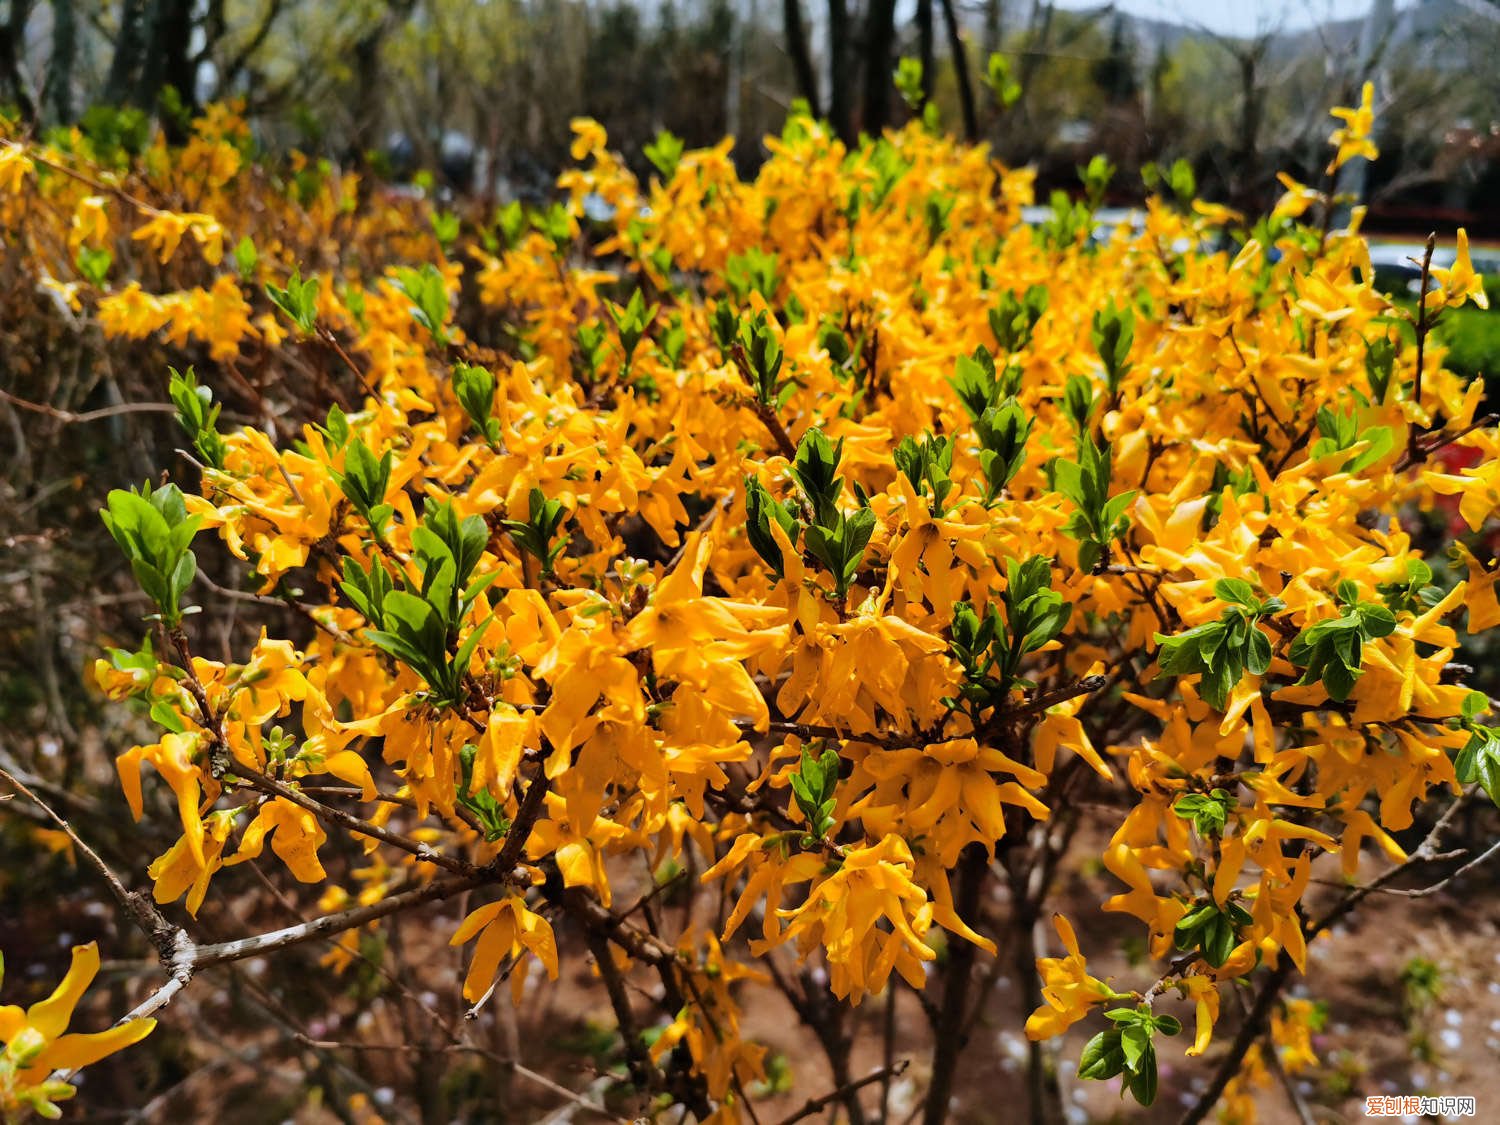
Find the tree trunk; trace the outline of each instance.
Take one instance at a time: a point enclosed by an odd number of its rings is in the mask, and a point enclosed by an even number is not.
[[[170,85],[176,92],[182,107],[190,113],[196,109],[196,68],[190,48],[193,28],[193,0],[152,0],[144,24],[145,48],[135,96],[135,103],[148,110],[157,110],[163,90]],[[171,139],[181,140],[181,122],[169,116],[163,118],[163,125]]]
[[[965,1044],[964,1030],[972,989],[972,973],[976,958],[976,946],[954,934],[950,943],[940,1012],[934,1031],[935,1041],[931,1077],[923,1113],[923,1125],[943,1125],[947,1118],[958,1061]],[[961,918],[974,921],[978,918],[984,885],[990,869],[990,854],[983,845],[969,844],[960,858],[954,907]]]
[[[922,93],[920,110],[925,110],[926,104],[931,100],[936,74],[935,41],[932,0],[919,0],[916,13],[919,58],[922,68]]]
[[[807,103],[814,119],[820,116],[818,84],[801,11],[800,0],[784,0],[783,9],[784,32],[789,56],[792,63],[800,95]]]
[[[1257,88],[1257,74],[1261,51],[1252,48],[1238,55],[1241,86],[1241,108],[1238,144],[1236,205],[1244,209],[1252,204],[1255,190],[1259,124],[1262,106],[1260,92]]]
[[[984,56],[983,61],[987,65],[989,56],[1002,48],[1002,0],[986,0],[984,12],[982,45]]]
[[[851,61],[852,49],[850,18],[847,0],[828,0],[830,69],[830,83],[829,120],[836,134],[848,145],[853,145],[856,139],[853,122]]]
[[[35,120],[36,108],[20,69],[19,61],[24,47],[25,27],[30,14],[31,0],[10,0],[7,20],[0,28],[0,95],[14,102],[23,120],[29,122]]]
[[[102,100],[114,106],[129,104],[132,100],[145,51],[145,14],[146,0],[122,0],[119,29]]]
[[[53,42],[43,100],[54,121],[59,124],[71,124],[74,118],[73,97],[73,82],[77,59],[77,20],[73,0],[53,0]]]
[[[953,0],[942,0],[943,14],[958,87],[966,138],[971,143],[977,142],[979,133],[976,104],[966,47],[961,35]]]
[[[865,40],[866,44],[864,77],[865,91],[862,129],[873,137],[878,137],[890,122],[891,94],[893,87],[893,48],[895,36],[895,16],[896,0],[871,0],[867,20]]]

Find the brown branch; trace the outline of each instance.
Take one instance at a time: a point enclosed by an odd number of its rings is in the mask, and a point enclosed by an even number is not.
[[[489,1058],[530,1081],[564,1097],[581,1108],[623,1125],[624,1121],[608,1110],[577,1093],[514,1060],[499,1058],[489,1049],[471,1044],[456,1042],[437,1048],[445,1052],[477,1054]],[[396,1053],[430,1051],[433,1047],[420,1044],[385,1043],[364,1043],[353,1041],[335,1041],[315,1039],[298,1031],[293,1037],[302,1045],[315,1050],[341,1050]]]
[[[112,895],[133,923],[143,931],[164,961],[174,953],[173,928],[165,919],[148,896],[127,890],[121,880],[103,859],[79,836],[70,823],[29,787],[6,769],[0,767],[0,776],[44,812],[69,839],[74,847],[105,881]]]
[[[165,403],[124,403],[80,413],[22,399],[0,388],[0,399],[16,407],[50,417],[66,424],[79,424],[130,413],[176,413],[176,406]]]
[[[1044,712],[1054,706],[1080,696],[1094,693],[1105,687],[1107,680],[1104,675],[1091,675],[1055,689],[1039,693],[1022,705],[1006,713],[1004,717],[1008,719]]]
[[[195,947],[191,957],[194,969],[205,968],[271,952],[358,927],[424,903],[448,898],[488,882],[490,877],[476,872],[461,877],[438,880],[368,905],[355,907],[277,930],[245,938]]]
[[[1500,421],[1500,415],[1489,414],[1458,431],[1450,432],[1445,430],[1434,433],[1428,430],[1417,436],[1417,450],[1420,455],[1414,459],[1410,445],[1393,467],[1398,472],[1408,468],[1420,461],[1430,458],[1432,454],[1452,444],[1472,432],[1492,426]],[[1423,436],[1432,436],[1432,441],[1422,441]]]
[[[545,807],[545,798],[550,788],[551,780],[544,771],[539,770],[538,775],[530,784],[507,833],[504,844],[489,869],[502,878],[509,878],[512,870],[520,859],[525,845],[535,824]]]
[[[343,811],[314,800],[301,791],[269,777],[255,769],[236,761],[231,771],[234,775],[247,781],[252,788],[284,799],[326,821],[334,823],[353,832],[379,840],[408,853],[419,859],[445,868],[459,875],[470,876],[477,874],[477,869],[466,860],[445,855],[428,846]]]
[[[1413,391],[1413,402],[1420,409],[1422,396],[1424,359],[1426,338],[1430,329],[1430,323],[1428,319],[1426,298],[1429,284],[1431,263],[1435,248],[1435,233],[1429,233],[1426,240],[1421,266],[1418,313],[1416,328],[1416,366]],[[1417,428],[1414,424],[1409,432],[1408,457],[1415,461],[1419,452]]]
[[[939,1019],[934,1033],[935,1044],[932,1062],[932,1075],[928,1089],[923,1117],[924,1125],[943,1125],[948,1116],[954,1078],[960,1054],[966,1045],[963,1029],[970,996],[972,974],[976,959],[977,948],[971,941],[960,940],[950,947]],[[969,844],[961,858],[954,907],[961,918],[973,918],[977,915],[986,878],[989,873],[989,852],[978,844]]]
[[[909,1060],[903,1059],[895,1063],[881,1066],[860,1079],[851,1081],[819,1097],[808,1099],[801,1108],[782,1120],[778,1125],[791,1125],[814,1115],[838,1101],[846,1100],[848,1096],[869,1085],[879,1082],[884,1085],[888,1084],[891,1078],[900,1076],[909,1067]]]

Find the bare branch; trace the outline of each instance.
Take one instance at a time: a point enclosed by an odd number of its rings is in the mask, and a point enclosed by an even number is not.
[[[810,1099],[798,1110],[781,1121],[778,1125],[790,1125],[809,1117],[865,1087],[878,1082],[884,1083],[902,1074],[909,1067],[909,1060],[903,1059],[892,1065],[879,1067],[863,1077],[845,1084],[817,1098]]]

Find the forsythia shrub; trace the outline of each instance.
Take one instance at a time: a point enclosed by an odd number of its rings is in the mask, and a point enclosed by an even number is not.
[[[1369,890],[1351,881],[1319,912],[1307,903],[1315,859],[1332,855],[1354,881],[1370,845],[1402,872],[1433,855],[1442,824],[1411,857],[1395,841],[1425,801],[1496,788],[1500,740],[1452,662],[1461,637],[1500,622],[1494,564],[1473,539],[1453,542],[1463,577],[1443,587],[1411,536],[1411,514],[1452,496],[1476,533],[1500,505],[1500,434],[1474,419],[1482,391],[1447,373],[1427,332],[1444,309],[1484,298],[1463,243],[1453,269],[1433,270],[1414,332],[1372,286],[1366,244],[1325,193],[1299,184],[1259,223],[1185,195],[1151,200],[1143,229],[1093,237],[1092,203],[1056,198],[1047,222],[1021,225],[1031,177],[913,125],[851,151],[795,112],[753,182],[740,180],[724,146],[688,153],[666,136],[648,152],[658,172],[643,186],[583,120],[557,205],[458,220],[310,164],[268,183],[240,119],[219,108],[186,145],[111,164],[85,137],[0,146],[0,211],[61,301],[115,337],[166,336],[200,361],[169,376],[193,471],[111,494],[103,518],[157,609],[143,644],[100,659],[96,678],[113,699],[139,701],[160,735],[119,755],[120,782],[138,819],[147,785],[169,785],[180,810],[181,839],[149,865],[156,901],[196,915],[220,870],[272,852],[298,881],[324,886],[324,921],[230,947],[197,945],[159,917],[156,936],[179,986],[198,968],[325,934],[343,934],[337,971],[380,917],[468,895],[450,942],[473,948],[462,994],[477,1007],[503,981],[517,999],[583,935],[620,1025],[629,1080],[640,1093],[713,1121],[744,1121],[767,1058],[741,1027],[758,990],[782,988],[827,1049],[839,1100],[855,1120],[875,1088],[851,1075],[840,1012],[904,982],[919,993],[934,1036],[927,1120],[941,1121],[981,983],[1035,960],[1026,1035],[1040,1041],[1089,1021],[1078,1073],[1154,1099],[1158,1053],[1183,1026],[1162,1003],[1187,1000],[1192,1056],[1209,1049],[1225,991],[1252,985],[1248,1025],[1305,1046],[1308,1013],[1281,993],[1313,941]],[[1069,919],[1055,916],[1056,957],[1037,941],[1087,799],[1112,817],[1097,860],[1120,887],[1102,906],[1144,937],[1157,966],[1128,981],[1096,979]],[[263,601],[284,600],[316,626],[294,640],[267,632],[235,662],[210,659],[194,645],[195,553],[214,534],[245,564]],[[312,421],[221,429],[218,402],[272,351],[299,357],[297,400],[323,400]],[[1254,1034],[1228,1045],[1198,1116],[1264,1072]],[[1368,100],[1342,117],[1329,170],[1372,151]],[[362,841],[364,867],[324,870],[331,835]],[[661,911],[657,892],[686,879],[698,909]],[[1476,467],[1448,473],[1433,456],[1450,445],[1479,451]]]

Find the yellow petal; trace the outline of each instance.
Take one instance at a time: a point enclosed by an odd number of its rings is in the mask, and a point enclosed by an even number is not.
[[[36,1064],[37,1068],[46,1070],[73,1069],[89,1065],[117,1051],[141,1041],[155,1029],[157,1021],[153,1018],[144,1018],[130,1021],[102,1032],[85,1034],[79,1033],[63,1035],[44,1051]]]
[[[96,942],[73,947],[70,969],[49,998],[31,1006],[27,1014],[28,1023],[49,1040],[56,1039],[66,1028],[76,1004],[97,973],[100,961]]]

